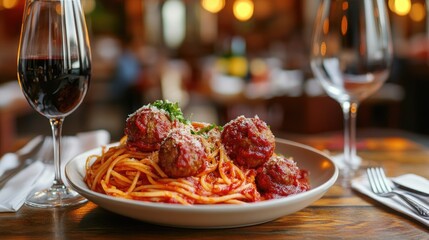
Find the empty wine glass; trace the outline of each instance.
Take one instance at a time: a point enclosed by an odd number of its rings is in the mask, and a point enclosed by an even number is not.
[[[55,172],[55,178],[52,186],[48,189],[36,193],[27,198],[26,204],[37,207],[60,207],[83,203],[87,200],[76,192],[64,185],[61,175],[61,143],[62,127],[64,118],[75,110],[82,102],[87,92],[91,74],[91,64],[90,47],[84,15],[79,0],[27,0],[25,5],[18,54],[18,79],[22,90],[29,104],[38,112],[49,119],[52,130]]]
[[[315,22],[313,33],[311,56],[311,69],[329,96],[338,101],[342,108],[344,116],[344,154],[339,165],[343,183],[348,184],[350,179],[360,167],[360,158],[356,156],[355,136],[356,138],[356,115],[360,102],[378,90],[388,77],[393,56],[389,21],[386,6],[384,0],[321,0]]]

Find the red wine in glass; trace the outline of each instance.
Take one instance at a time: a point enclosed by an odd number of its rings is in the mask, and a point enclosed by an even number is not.
[[[18,65],[21,87],[24,94],[32,107],[44,116],[65,116],[71,113],[79,106],[83,99],[88,88],[91,73],[89,63],[79,63],[76,59],[77,64],[72,63],[69,69],[65,69],[65,59],[59,57],[49,58],[42,58],[35,57],[20,59]],[[72,67],[74,65],[79,67]]]

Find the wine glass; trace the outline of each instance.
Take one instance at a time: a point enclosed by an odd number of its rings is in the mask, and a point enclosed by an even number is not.
[[[38,112],[49,119],[52,128],[55,174],[55,178],[51,187],[29,196],[25,204],[36,207],[63,207],[82,203],[87,200],[73,190],[64,185],[61,175],[61,137],[64,118],[71,113],[81,104],[88,90],[91,73],[91,61],[89,40],[84,16],[79,0],[27,0],[25,4],[18,54],[18,79],[22,90],[29,104]]]
[[[318,10],[313,31],[311,58],[311,67],[314,74],[330,97],[336,100],[341,105],[344,116],[344,154],[338,164],[341,174],[342,184],[348,184],[361,165],[361,160],[356,154],[355,140],[356,136],[356,117],[359,103],[379,89],[388,77],[393,56],[390,28],[387,10],[384,0],[359,0],[355,1],[345,0],[321,0]]]

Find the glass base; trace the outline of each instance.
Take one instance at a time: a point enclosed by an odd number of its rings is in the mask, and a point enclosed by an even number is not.
[[[351,182],[353,178],[354,178],[356,173],[354,170],[350,169],[340,169],[339,175],[336,183],[345,188],[350,188],[351,186]]]
[[[362,158],[356,155],[353,160],[351,164],[346,164],[344,158],[344,154],[339,154],[331,157],[337,166],[339,170],[339,176],[337,180],[337,184],[341,186],[346,188],[350,188],[351,186],[351,181],[352,179],[361,175],[362,170],[366,164],[362,159]]]
[[[32,207],[45,208],[50,208],[61,207],[72,206],[80,204],[87,202],[87,199],[78,194],[77,192],[63,185],[55,185],[47,189],[36,192],[27,198],[25,204]]]

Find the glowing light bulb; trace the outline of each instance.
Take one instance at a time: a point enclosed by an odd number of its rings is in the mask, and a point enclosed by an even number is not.
[[[398,15],[403,16],[407,15],[410,12],[411,8],[411,1],[409,0],[395,0],[394,5],[395,11]]]
[[[209,12],[214,13],[216,13],[223,9],[223,8],[225,5],[225,0],[201,0],[201,4],[203,8]]]
[[[3,7],[6,9],[11,9],[15,7],[18,3],[18,0],[3,0]]]
[[[250,0],[236,0],[234,3],[233,8],[233,12],[235,17],[240,21],[246,21],[250,19],[253,15],[254,11],[254,3]]]
[[[426,13],[425,6],[421,3],[413,3],[410,12],[410,17],[413,21],[418,22],[423,21],[426,15]]]

